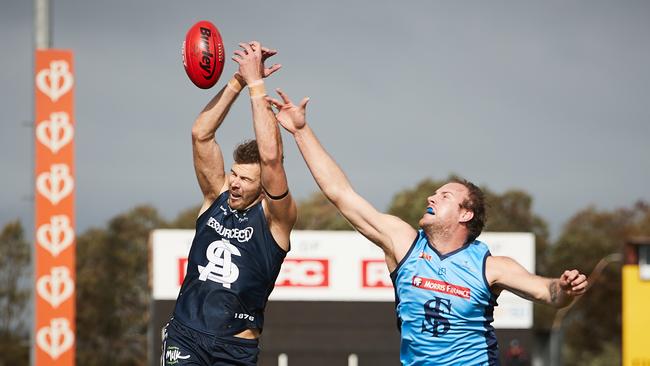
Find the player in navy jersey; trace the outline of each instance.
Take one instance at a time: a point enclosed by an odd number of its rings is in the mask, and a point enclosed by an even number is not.
[[[192,141],[195,172],[204,198],[196,224],[196,232],[188,257],[187,274],[182,285],[171,320],[163,330],[163,353],[161,359],[162,365],[256,365],[258,356],[258,340],[263,328],[265,306],[289,247],[289,236],[296,219],[296,205],[290,194],[283,165],[283,155],[279,127],[265,96],[263,79],[279,69],[280,65],[264,67],[264,61],[277,52],[262,47],[258,42],[241,43],[233,58],[240,66],[232,80],[210,101],[197,118],[192,129]],[[242,143],[234,150],[234,162],[229,173],[225,172],[223,156],[215,138],[216,132],[242,88],[247,85],[250,91],[253,122],[256,139]]]
[[[499,293],[505,289],[527,299],[559,307],[565,306],[576,296],[586,292],[587,278],[576,270],[567,270],[558,278],[545,278],[531,274],[511,258],[491,256],[487,246],[476,239],[482,231],[486,219],[483,193],[477,186],[464,180],[452,181],[435,190],[423,206],[423,215],[416,230],[399,218],[379,212],[354,191],[345,175],[324,149],[305,120],[306,97],[296,106],[283,92],[277,90],[283,101],[266,97],[278,110],[276,117],[280,124],[292,134],[314,178],[325,195],[358,231],[382,249],[396,290],[396,309],[401,335],[400,359],[403,365],[494,365],[499,363],[497,343],[492,325],[492,311]]]

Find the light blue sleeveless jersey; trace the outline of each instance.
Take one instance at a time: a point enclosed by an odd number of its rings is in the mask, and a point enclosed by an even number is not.
[[[416,239],[406,255],[391,274],[396,293],[396,310],[401,336],[400,358],[403,365],[498,365],[498,347],[494,329],[491,325],[496,298],[491,292],[485,276],[485,262],[490,253],[488,247],[483,243],[476,240],[451,253],[440,255],[429,242],[421,229]]]

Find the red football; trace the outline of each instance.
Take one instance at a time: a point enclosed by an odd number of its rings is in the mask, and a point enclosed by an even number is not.
[[[208,21],[199,21],[188,30],[182,49],[183,62],[185,70],[188,76],[193,83],[200,88],[207,89],[215,85],[219,78],[223,70],[225,53],[222,39],[218,30],[215,25]]]

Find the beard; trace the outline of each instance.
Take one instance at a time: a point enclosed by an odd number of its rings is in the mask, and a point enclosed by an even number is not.
[[[251,206],[258,201],[261,196],[262,192],[260,188],[258,191],[245,193],[239,192],[240,195],[233,198],[232,191],[228,201],[228,205],[233,209],[241,211],[245,210]]]
[[[229,200],[228,204],[232,209],[242,211],[249,207],[255,200],[248,197],[241,197],[240,199],[234,200]]]
[[[437,220],[427,220],[423,217],[419,222],[419,226],[429,235],[433,237],[445,237],[451,234],[451,226],[444,223],[444,222]]]

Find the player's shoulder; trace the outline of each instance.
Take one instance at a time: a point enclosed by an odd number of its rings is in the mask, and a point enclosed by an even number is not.
[[[469,243],[469,248],[474,251],[480,254],[485,255],[491,255],[489,246],[484,242],[477,239],[476,239]]]
[[[419,234],[419,232],[406,222],[400,218],[396,216],[388,214],[382,214],[382,223],[376,223],[376,225],[381,225],[385,226],[379,230],[387,234],[394,245],[405,247],[410,247],[414,240]]]
[[[395,216],[387,215],[392,223],[392,227],[387,231],[391,242],[390,249],[392,252],[392,258],[395,262],[392,267],[389,263],[389,268],[392,272],[394,268],[399,268],[403,262],[407,259],[420,238],[422,237],[422,232],[415,229],[406,222]]]
[[[215,210],[217,206],[222,205],[228,198],[228,191],[224,191],[214,196],[204,196],[204,199],[199,211],[197,219],[199,222],[203,218],[207,216],[212,214]]]
[[[507,256],[490,256],[486,258],[485,269],[487,278],[490,280],[490,283],[498,282],[505,278],[506,279],[515,276],[520,275],[524,269],[519,263],[512,258]]]

